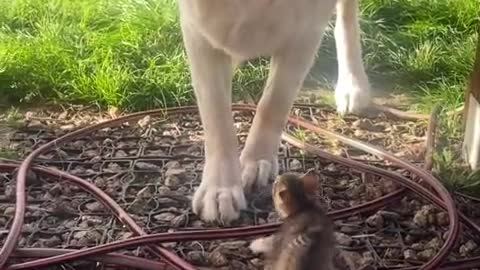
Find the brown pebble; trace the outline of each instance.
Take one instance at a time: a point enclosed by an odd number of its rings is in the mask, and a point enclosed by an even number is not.
[[[411,249],[407,249],[403,252],[404,256],[404,259],[409,260],[415,260],[417,259],[417,255],[415,251]]]
[[[228,260],[221,252],[217,250],[218,251],[214,251],[208,254],[207,258],[209,263],[216,267],[223,266],[228,264]]]
[[[205,265],[205,257],[203,252],[201,251],[191,251],[187,253],[186,257],[188,261],[195,265]]]

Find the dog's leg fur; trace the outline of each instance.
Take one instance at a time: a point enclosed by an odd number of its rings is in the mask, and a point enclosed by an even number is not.
[[[338,80],[335,92],[335,98],[338,112],[342,114],[349,113],[355,113],[360,111],[364,108],[369,105],[370,99],[370,85],[363,66],[360,38],[359,13],[358,0],[338,0],[336,8],[337,13],[335,29],[335,36],[338,64]]]
[[[180,0],[181,24],[193,83],[205,134],[206,162],[200,186],[193,198],[193,210],[205,221],[215,220],[228,222],[238,218],[241,209],[246,207],[242,186],[246,188],[265,185],[270,177],[277,173],[277,153],[281,135],[289,112],[296,96],[312,64],[326,25],[331,16],[337,0],[299,0],[294,3],[288,0],[263,1],[253,0]],[[272,56],[270,74],[244,149],[239,160],[237,154],[237,144],[231,111],[232,58],[239,60],[248,60],[260,56]],[[351,78],[356,78],[364,70],[354,68],[358,59],[350,60],[347,53],[357,52],[357,47],[352,50],[349,46],[355,46],[355,31],[344,25],[342,36],[351,42],[345,46],[343,52],[344,56],[341,68],[346,79],[351,79],[347,75],[352,74]],[[346,99],[357,101],[358,95],[347,95]],[[342,19],[345,24],[357,17]],[[345,4],[344,11],[350,10],[351,5]],[[358,107],[358,101],[353,107],[349,105],[348,110]],[[352,15],[356,15],[355,4]],[[348,89],[347,94],[354,93]]]
[[[313,62],[328,18],[323,21],[319,20],[319,24],[324,24],[321,28],[322,33],[313,33],[309,36],[302,39],[293,41],[284,49],[272,57],[269,77],[262,97],[258,105],[257,112],[251,128],[243,151],[240,158],[242,166],[242,180],[244,187],[248,190],[255,185],[260,186],[265,186],[270,178],[278,173],[277,153],[281,137],[281,134],[294,101]]]
[[[193,198],[193,211],[205,221],[230,221],[238,218],[240,210],[245,208],[246,204],[240,178],[240,165],[237,152],[238,146],[231,109],[231,83],[233,70],[231,58],[223,52],[214,48],[196,31],[191,29],[189,24],[182,25],[184,41],[190,66],[192,81],[205,134],[205,143],[206,159],[201,184]]]

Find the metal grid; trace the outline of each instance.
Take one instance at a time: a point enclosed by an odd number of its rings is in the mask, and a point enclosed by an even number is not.
[[[167,119],[145,118],[136,124],[132,123],[120,127],[101,130],[89,136],[67,143],[37,159],[38,164],[57,168],[92,182],[102,189],[130,213],[136,222],[148,233],[216,226],[204,223],[193,215],[190,208],[190,198],[199,182],[203,166],[203,152],[202,133],[199,118],[193,115],[184,115]],[[128,237],[132,235],[92,198],[78,188],[60,183],[49,182],[38,176],[32,176],[29,185],[29,209],[23,234],[19,247],[45,247],[78,248],[97,245]],[[392,186],[381,184],[374,177],[358,174],[348,168],[306,155],[299,149],[283,143],[279,150],[279,171],[303,171],[313,168],[320,169],[322,178],[322,191],[330,210],[341,209],[377,198],[392,191]],[[355,245],[345,250],[364,250],[372,254],[371,266],[385,266],[399,262],[405,247],[402,232],[406,232],[405,225],[395,221],[386,228],[365,228],[365,217],[353,215],[350,219],[339,221],[336,226],[347,234],[348,228],[354,228],[366,236],[378,231],[384,236],[383,240],[366,238],[355,241]],[[234,225],[253,225],[276,221],[269,202],[268,187],[265,192],[256,194],[250,200],[250,207]],[[47,130],[28,129],[17,133],[12,140],[20,145],[29,146],[33,149],[59,135]],[[3,177],[6,184],[0,190],[5,196],[0,199],[4,214],[0,216],[0,232],[6,230],[11,219],[12,176],[5,173]],[[167,245],[191,261],[195,259],[192,252],[199,249],[213,251],[221,242],[216,241],[209,243],[199,243],[173,244]],[[236,112],[234,116],[239,130],[239,140],[242,145],[245,140],[248,128],[251,123],[251,115]],[[297,108],[297,115],[314,120],[328,117],[328,112],[310,108]],[[74,263],[50,269],[110,269],[103,265]],[[333,151],[343,147],[307,133],[306,139]],[[251,263],[254,258],[231,255],[237,262],[241,262],[245,269],[254,269],[262,265]],[[143,247],[125,253],[149,257]],[[358,157],[379,165],[377,159],[360,153]],[[299,132],[295,126],[287,126],[288,131]],[[237,243],[236,249],[244,247],[245,243]],[[363,185],[363,189],[356,189],[358,185]]]

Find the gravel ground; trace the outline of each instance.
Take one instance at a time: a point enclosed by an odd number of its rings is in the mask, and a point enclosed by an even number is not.
[[[147,233],[168,232],[193,229],[219,227],[215,224],[207,224],[199,220],[191,211],[190,200],[194,190],[199,184],[203,162],[202,133],[198,115],[183,115],[166,118],[146,117],[135,123],[128,123],[116,128],[104,129],[61,146],[41,156],[36,160],[37,164],[55,167],[92,182],[119,203]],[[442,245],[448,226],[448,218],[445,212],[419,199],[414,194],[409,194],[397,203],[366,215],[356,215],[334,222],[340,251],[339,260],[348,269],[374,269],[419,265],[431,258]],[[132,235],[99,203],[87,193],[74,186],[32,175],[28,180],[28,211],[18,247],[84,248],[127,238]],[[295,108],[294,113],[306,118],[324,128],[372,143],[420,166],[424,160],[426,123],[387,119],[381,115],[371,119],[352,117],[340,118],[329,108]],[[328,210],[338,210],[372,200],[399,188],[396,184],[368,175],[364,175],[338,164],[312,156],[292,146],[283,143],[279,150],[280,171],[305,171],[314,167],[321,172],[321,193]],[[13,128],[4,129],[2,137],[9,153],[22,157],[44,143],[79,127],[107,119],[116,113],[108,115],[86,110],[64,112],[44,111],[27,112]],[[250,253],[248,249],[249,239],[234,239],[230,241],[175,243],[164,245],[202,269],[261,269],[263,259]],[[406,174],[374,157],[292,126],[286,128],[295,135],[332,153],[349,157]],[[254,195],[249,195],[249,207],[232,226],[241,226],[270,223],[278,220],[272,209],[268,187]],[[14,175],[0,173],[0,217],[0,242],[4,241],[14,210]],[[479,242],[465,229],[450,259],[463,258],[480,255]],[[234,113],[240,143],[244,142],[251,120],[251,114]],[[480,218],[480,211],[474,202],[458,197],[459,208],[473,218]],[[113,269],[100,264],[76,262],[48,269]],[[144,247],[122,251],[122,253],[145,257],[150,257]]]

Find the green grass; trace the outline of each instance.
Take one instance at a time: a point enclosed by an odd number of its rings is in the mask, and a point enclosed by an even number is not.
[[[0,95],[3,101],[14,102],[37,102],[42,101],[95,103],[133,109],[141,109],[190,103],[193,97],[179,29],[175,0],[120,0],[116,1],[100,0],[0,0]],[[417,98],[413,108],[428,110],[433,103],[440,102],[449,107],[461,106],[466,78],[471,68],[474,54],[476,34],[479,24],[480,5],[477,0],[361,0],[363,45],[367,70],[374,85],[379,85],[407,92]],[[267,73],[265,59],[247,65],[236,74],[234,87],[257,95],[262,87]],[[332,29],[328,29],[317,61],[323,68],[320,75],[329,78],[321,81],[329,86],[335,79],[328,76],[336,73],[335,50]]]

